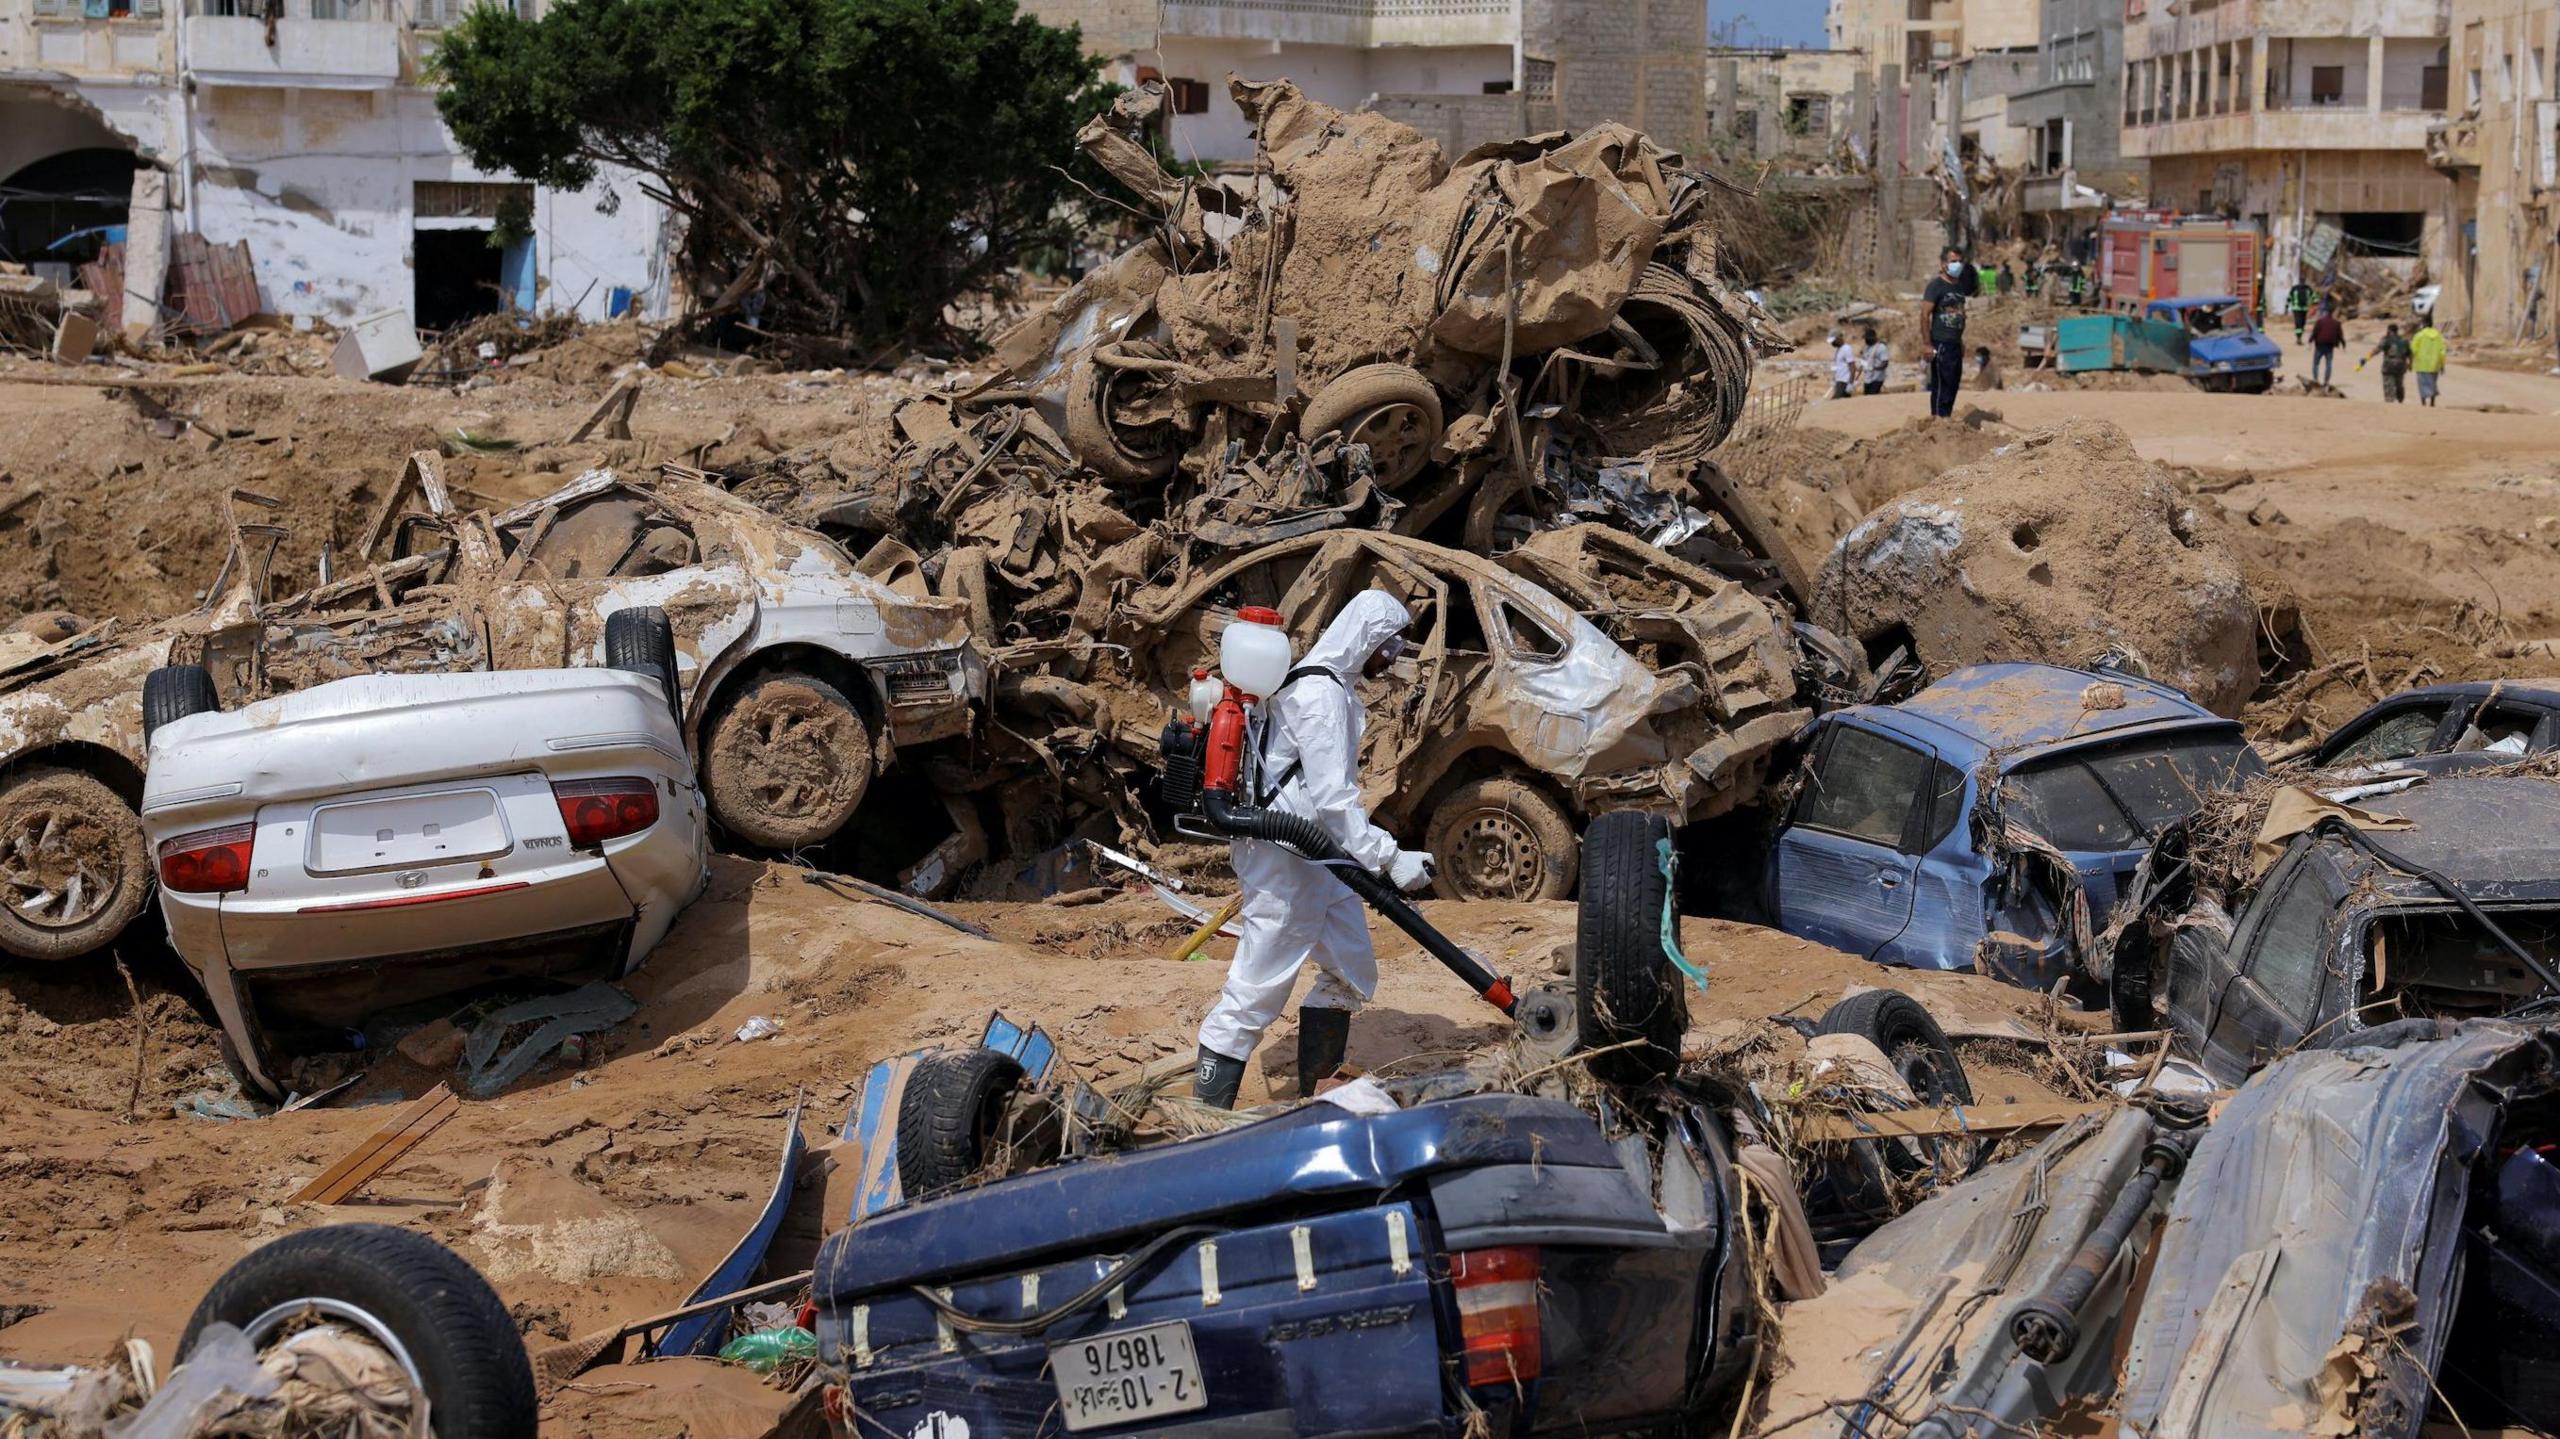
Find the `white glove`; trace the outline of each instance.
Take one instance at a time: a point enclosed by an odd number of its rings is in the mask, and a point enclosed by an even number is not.
[[[1430,886],[1436,876],[1436,863],[1427,851],[1400,850],[1390,862],[1387,875],[1397,888],[1406,892],[1415,892]]]

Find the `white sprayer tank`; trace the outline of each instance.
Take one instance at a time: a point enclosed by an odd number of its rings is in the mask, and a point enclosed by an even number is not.
[[[1267,607],[1255,606],[1241,609],[1220,635],[1220,672],[1225,681],[1241,692],[1262,699],[1275,693],[1284,682],[1293,659],[1280,612]]]

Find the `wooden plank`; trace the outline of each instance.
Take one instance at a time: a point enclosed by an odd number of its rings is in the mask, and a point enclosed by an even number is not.
[[[1799,1143],[1841,1142],[1874,1137],[1931,1137],[1967,1134],[2003,1133],[2059,1126],[2085,1114],[2106,1113],[2118,1106],[2106,1104],[2045,1102],[1855,1113],[1825,1113],[1806,1116],[1795,1122],[1792,1133]]]
[[[358,1147],[290,1197],[288,1203],[339,1204],[392,1165],[459,1112],[459,1103],[448,1086],[442,1083],[397,1114]]]

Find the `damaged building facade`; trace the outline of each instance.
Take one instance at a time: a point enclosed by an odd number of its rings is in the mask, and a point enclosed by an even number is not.
[[[120,238],[134,279],[126,294],[146,310],[159,299],[155,276],[184,235],[221,247],[246,242],[261,311],[342,323],[380,309],[403,309],[432,329],[506,307],[604,318],[627,310],[664,315],[671,304],[667,213],[632,181],[608,175],[582,194],[551,191],[473,169],[441,122],[421,70],[443,30],[467,9],[462,0],[274,0],[269,8],[218,0],[0,0],[0,256],[71,271]]]
[[[2007,122],[2027,135],[2023,210],[2051,225],[2072,219],[2085,226],[2105,211],[2109,197],[2143,194],[2146,176],[2143,163],[2125,155],[2121,139],[2125,10],[2122,0],[2043,0],[2034,80],[2007,97]]]
[[[1230,73],[1250,81],[1288,77],[1311,98],[1345,110],[1371,109],[1416,129],[1452,153],[1524,134],[1620,121],[1641,128],[1675,149],[1694,150],[1706,138],[1706,7],[1663,0],[1439,0],[1429,4],[1360,0],[1313,5],[1277,0],[1028,0],[1022,8],[1052,24],[1080,26],[1089,50],[1106,57],[1105,77],[1128,86],[1161,79],[1170,91],[1163,135],[1174,157],[1213,165],[1249,163],[1255,154],[1251,125],[1225,92]]]
[[[2451,65],[2460,107],[2429,132],[2427,158],[2448,181],[2452,263],[2432,277],[2444,283],[2437,310],[2440,323],[2483,339],[2525,341],[2549,336],[2547,294],[2555,241],[2554,187],[2560,184],[2560,111],[2552,59],[2560,10],[2551,0],[2456,0],[2451,10]]]
[[[2329,264],[2319,240],[2331,226],[2351,249],[2396,268],[2442,275],[2448,255],[2442,180],[2427,164],[2427,131],[2446,103],[2447,18],[2434,0],[2232,0],[2202,8],[2132,0],[2124,27],[2123,153],[2147,162],[2152,204],[2233,215],[2256,225],[2269,241],[2269,275],[2282,279],[2302,263]]]

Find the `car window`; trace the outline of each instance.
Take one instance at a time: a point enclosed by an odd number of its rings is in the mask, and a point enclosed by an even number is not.
[[[2258,770],[2253,753],[2237,736],[2217,735],[2149,739],[2118,747],[2080,751],[2022,767],[2004,779],[2001,794],[2007,817],[2067,852],[2117,851],[2146,847],[2166,825],[2195,811],[2204,795]]]
[[[1542,624],[1508,599],[1497,598],[1494,603],[1500,630],[1510,650],[1523,657],[1543,660],[1561,657],[1567,646]]]
[[[1964,807],[1965,778],[1961,771],[1942,761],[1934,761],[1928,786],[1931,809],[1926,829],[1915,846],[1915,853],[1926,853],[1935,849],[1953,829]]]
[[[2341,765],[2371,764],[2406,758],[2424,752],[2445,715],[2446,705],[2439,703],[2407,707],[2379,717],[2333,752],[2329,763]]]
[[[2541,711],[2532,707],[2511,703],[2497,703],[2479,707],[2467,713],[2462,730],[2451,748],[2458,753],[2481,752],[2521,757],[2528,752],[2533,734],[2541,718]]]
[[[695,561],[693,537],[639,497],[609,491],[562,506],[554,520],[533,539],[533,557],[554,579],[636,577],[668,572]]]
[[[2324,888],[2308,867],[2299,867],[2274,901],[2253,941],[2247,972],[2278,1009],[2299,1023],[2309,1023],[2320,984],[2327,918],[2334,908]]]
[[[1844,725],[1837,727],[1812,776],[1798,809],[1797,823],[1897,848],[1902,848],[1914,808],[1924,799],[1934,758],[1865,730]]]

